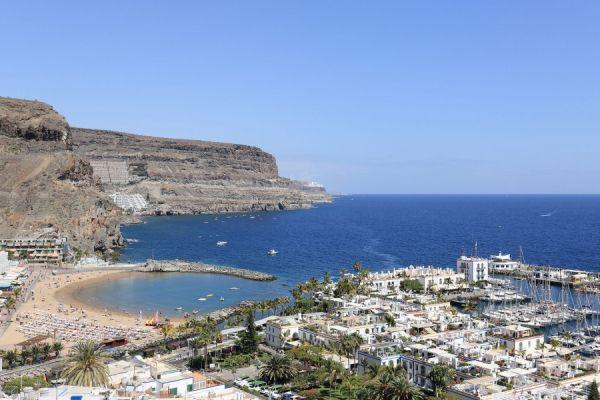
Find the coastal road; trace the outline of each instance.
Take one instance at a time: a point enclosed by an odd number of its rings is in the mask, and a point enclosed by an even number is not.
[[[0,374],[0,384],[3,384],[10,380],[18,378],[22,376],[25,377],[37,376],[45,374],[51,374],[52,372],[60,370],[62,366],[63,360],[59,359],[44,362],[39,364],[24,366],[12,369],[3,370]]]

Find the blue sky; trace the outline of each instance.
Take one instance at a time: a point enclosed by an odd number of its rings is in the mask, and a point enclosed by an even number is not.
[[[600,193],[600,1],[397,1],[359,2],[314,1],[164,2],[138,1],[66,2],[1,2],[0,7],[0,95],[39,99],[50,103],[75,126],[110,129],[160,136],[203,139],[256,145],[277,156],[281,175],[322,181],[331,191],[353,193]]]

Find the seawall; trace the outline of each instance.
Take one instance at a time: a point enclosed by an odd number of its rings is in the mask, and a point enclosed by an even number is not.
[[[190,262],[179,260],[148,260],[143,264],[137,267],[133,270],[141,272],[181,272],[208,273],[228,275],[256,281],[272,281],[276,279],[276,276],[260,272],[247,269],[224,266],[209,264],[198,262]]]

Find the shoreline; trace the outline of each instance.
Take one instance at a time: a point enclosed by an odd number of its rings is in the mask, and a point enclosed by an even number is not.
[[[81,270],[62,269],[51,274],[49,270],[44,270],[40,278],[32,289],[30,298],[20,305],[0,339],[0,349],[11,349],[24,340],[40,334],[52,337],[56,332],[49,331],[43,322],[35,322],[42,320],[60,320],[59,324],[83,324],[94,330],[93,326],[121,329],[125,332],[133,332],[130,343],[134,347],[143,346],[149,341],[160,337],[159,332],[151,327],[146,327],[144,322],[153,316],[149,314],[140,315],[129,311],[93,303],[80,296],[81,292],[88,287],[121,279],[134,278],[155,271],[140,271],[135,269],[136,265]],[[189,319],[201,319],[209,315],[218,320],[223,320],[251,304],[253,300],[241,300],[238,304],[217,308],[211,311],[189,317],[165,315],[173,324],[178,325]],[[61,340],[67,349],[80,340],[74,337],[63,338],[58,335],[57,340]],[[23,332],[27,327],[40,332]],[[139,331],[146,332],[140,335]]]

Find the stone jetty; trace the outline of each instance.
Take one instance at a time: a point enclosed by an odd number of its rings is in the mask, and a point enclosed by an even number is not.
[[[220,274],[234,276],[246,279],[258,281],[272,281],[276,279],[276,276],[260,272],[247,269],[209,264],[198,262],[191,262],[179,260],[148,260],[141,265],[136,267],[135,270],[141,272],[183,272],[206,273]]]

